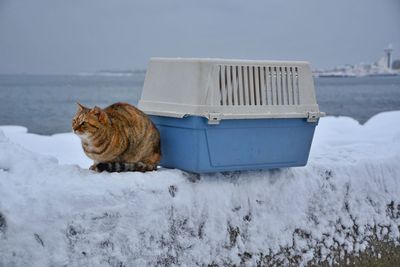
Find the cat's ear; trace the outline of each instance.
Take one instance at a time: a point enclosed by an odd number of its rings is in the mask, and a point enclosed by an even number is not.
[[[107,114],[100,108],[96,106],[92,109],[93,114],[97,116],[99,122],[105,123],[107,120]]]
[[[99,115],[102,111],[101,108],[100,108],[97,106],[95,106],[92,110],[92,111],[95,115]]]
[[[77,103],[78,112],[81,112],[82,110],[89,109],[83,106],[83,105],[78,102]]]

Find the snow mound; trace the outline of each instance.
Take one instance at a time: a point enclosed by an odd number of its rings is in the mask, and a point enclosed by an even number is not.
[[[71,133],[43,136],[28,133],[24,127],[0,126],[0,266],[95,266],[196,265],[282,264],[303,265],[314,259],[336,262],[346,252],[361,252],[367,247],[372,235],[399,242],[400,207],[400,111],[380,114],[372,118],[363,126],[353,119],[344,117],[323,117],[317,129],[307,167],[248,172],[219,173],[197,177],[178,170],[161,170],[148,173],[94,173],[86,169],[90,164],[81,151],[79,140]]]

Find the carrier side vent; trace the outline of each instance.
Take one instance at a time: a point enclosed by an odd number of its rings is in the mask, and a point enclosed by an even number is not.
[[[300,105],[299,78],[299,74],[298,67],[290,66],[251,66],[229,65],[218,65],[218,78],[219,104],[222,106],[252,106],[295,105]]]

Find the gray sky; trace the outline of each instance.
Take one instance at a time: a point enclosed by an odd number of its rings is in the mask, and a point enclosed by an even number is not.
[[[308,0],[304,1],[294,0],[158,0],[137,1],[129,0],[0,0],[0,73],[70,73],[87,72],[104,69],[130,69],[145,68],[150,57],[156,56],[171,57],[211,57],[257,59],[306,60],[312,63],[313,68],[326,68],[347,63],[374,62],[382,55],[384,49],[389,43],[393,44],[395,58],[400,58],[400,0]]]

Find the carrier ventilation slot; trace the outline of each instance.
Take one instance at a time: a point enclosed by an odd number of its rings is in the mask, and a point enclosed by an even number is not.
[[[240,106],[259,105],[263,106],[270,105],[300,105],[299,80],[298,67],[282,66],[245,66],[223,65],[218,65],[219,75],[218,79],[219,93],[219,102],[221,106]]]

